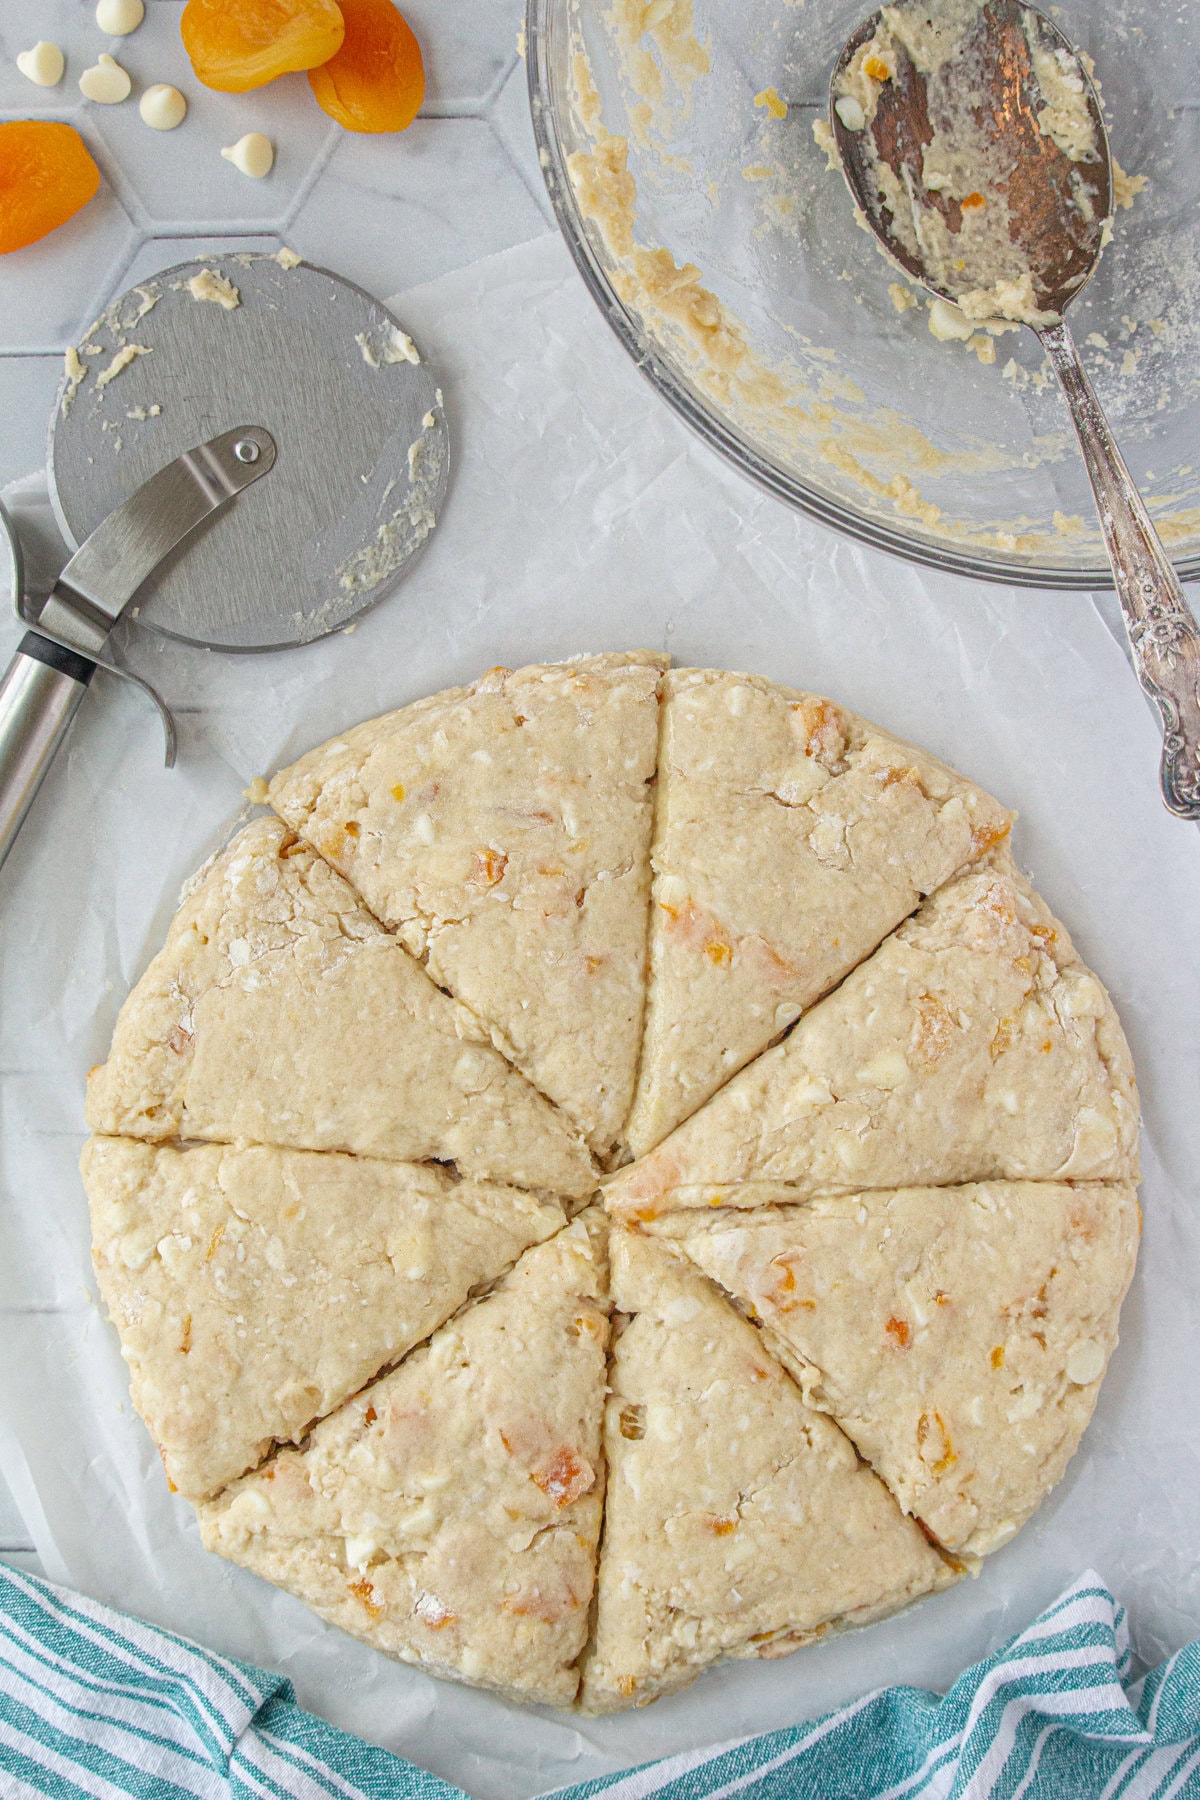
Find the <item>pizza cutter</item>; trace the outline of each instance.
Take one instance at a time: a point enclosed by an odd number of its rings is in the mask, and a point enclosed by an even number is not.
[[[181,264],[131,289],[107,309],[69,356],[49,433],[50,496],[62,538],[75,553],[56,577],[27,586],[20,544],[6,517],[14,599],[28,630],[0,687],[0,863],[6,854],[98,665],[137,682],[159,706],[167,732],[167,763],[174,761],[170,712],[146,682],[114,659],[110,635],[119,621],[206,649],[253,651],[292,647],[344,628],[388,592],[430,537],[445,497],[450,456],[440,388],[398,320],[354,283],[281,252],[277,257],[237,252]]]

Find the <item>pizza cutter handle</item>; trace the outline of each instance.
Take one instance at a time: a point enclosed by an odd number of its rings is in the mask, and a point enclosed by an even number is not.
[[[200,523],[275,466],[276,443],[265,427],[249,425],[230,429],[180,455],[150,477],[93,530],[61,572],[37,617],[41,629],[27,632],[0,687],[0,865],[2,865],[98,665],[135,682],[155,700],[167,731],[167,765],[174,761],[174,729],[169,713],[148,682],[107,659],[108,637],[128,602],[161,563]],[[12,589],[19,600],[23,585],[20,542],[0,506],[0,533],[9,539]]]
[[[33,631],[26,632],[0,685],[0,861],[2,865],[92,678],[96,664]]]

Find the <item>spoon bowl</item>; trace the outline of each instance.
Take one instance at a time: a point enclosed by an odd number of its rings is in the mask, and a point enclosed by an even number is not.
[[[957,304],[971,287],[970,269],[931,268],[929,227],[940,221],[952,239],[965,230],[964,198],[987,196],[984,209],[1002,204],[1009,243],[1004,274],[1011,279],[1029,270],[1039,311],[1060,314],[1093,275],[1110,227],[1113,207],[1113,170],[1099,96],[1084,61],[1050,19],[1019,0],[991,0],[961,24],[952,53],[938,68],[921,68],[886,22],[905,10],[889,7],[870,16],[848,41],[833,72],[830,122],[846,181],[877,237],[904,271],[943,298]],[[1087,139],[1086,156],[1073,158],[1039,120],[1047,105],[1034,62],[1052,59],[1062,81],[1076,91],[1087,122],[1073,121]],[[895,73],[878,87],[873,116],[856,130],[845,122],[851,70],[882,37]],[[926,178],[928,151],[949,137],[960,146],[957,169],[965,193]],[[893,170],[907,206],[907,216],[893,216],[879,182],[880,165]],[[919,14],[927,19],[939,9],[926,5]]]

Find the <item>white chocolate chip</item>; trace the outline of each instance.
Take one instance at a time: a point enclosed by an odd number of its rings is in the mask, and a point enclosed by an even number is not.
[[[143,122],[155,130],[166,131],[175,129],[185,118],[187,111],[187,101],[181,92],[171,84],[155,83],[146,89],[139,102],[139,112]]]
[[[684,1324],[695,1318],[702,1311],[701,1302],[694,1295],[685,1295],[670,1300],[665,1303],[662,1310],[664,1321],[669,1324]]]
[[[791,1096],[791,1104],[793,1108],[816,1106],[830,1104],[833,1100],[833,1093],[827,1079],[809,1077],[798,1081],[793,1088]]]
[[[840,97],[835,103],[835,109],[839,119],[846,129],[855,132],[861,131],[866,123],[866,115],[860,103],[851,95],[847,94]]]
[[[865,1158],[865,1147],[859,1138],[842,1133],[835,1142],[835,1152],[842,1167],[849,1171],[860,1168]]]
[[[156,1248],[153,1238],[149,1234],[129,1233],[121,1239],[118,1249],[119,1260],[124,1267],[138,1272],[148,1264]]]
[[[95,14],[96,22],[101,32],[108,36],[127,36],[140,26],[145,16],[144,0],[98,0]]]
[[[1069,1179],[1085,1170],[1090,1177],[1115,1154],[1118,1142],[1116,1126],[1112,1118],[1093,1106],[1081,1106],[1077,1113],[1074,1138],[1071,1154],[1056,1175],[1056,1179]]]
[[[159,1257],[169,1274],[176,1277],[186,1255],[192,1248],[192,1239],[177,1233],[170,1233],[163,1237],[156,1246]]]
[[[907,1309],[917,1327],[921,1328],[928,1324],[930,1315],[926,1306],[927,1296],[922,1293],[914,1281],[909,1281],[904,1288],[904,1293]]]
[[[398,1521],[398,1529],[406,1535],[424,1535],[437,1523],[437,1516],[432,1504],[424,1502]]]
[[[43,87],[54,87],[61,81],[65,68],[65,59],[62,51],[57,44],[45,40],[37,42],[32,49],[17,54],[16,65],[20,73],[37,85]]]
[[[1098,982],[1088,974],[1076,975],[1072,973],[1062,978],[1058,1001],[1058,1010],[1072,1018],[1101,1018],[1105,1011],[1105,998]]]
[[[272,143],[262,132],[252,132],[242,136],[235,144],[221,149],[221,156],[246,176],[260,180],[270,172],[274,161],[274,149]]]
[[[482,1091],[487,1087],[488,1068],[485,1060],[476,1050],[466,1049],[457,1059],[454,1071],[454,1078],[467,1093]]]
[[[345,1538],[345,1556],[347,1565],[356,1568],[361,1572],[365,1571],[371,1556],[377,1548],[376,1542],[368,1536],[358,1535]]]
[[[435,841],[435,828],[431,815],[427,812],[422,812],[414,818],[412,829],[415,837],[421,842],[427,845],[432,845]]]
[[[96,65],[84,70],[79,79],[79,88],[84,97],[100,104],[119,104],[129,97],[132,85],[130,75],[108,53],[100,53]]]
[[[891,1091],[902,1085],[911,1072],[902,1053],[895,1049],[881,1051],[872,1061],[857,1071],[854,1078],[857,1083],[865,1087]]]
[[[645,1433],[648,1438],[664,1443],[673,1444],[678,1442],[682,1434],[682,1428],[678,1415],[669,1405],[647,1407],[644,1421]]]
[[[236,1512],[238,1523],[247,1526],[252,1519],[263,1520],[270,1516],[271,1510],[270,1504],[265,1494],[257,1487],[248,1487],[236,1496],[229,1509],[229,1517],[232,1519]]]
[[[1103,1371],[1105,1360],[1102,1346],[1093,1339],[1083,1339],[1073,1345],[1066,1359],[1066,1372],[1070,1382],[1081,1386],[1090,1384],[1098,1379]]]

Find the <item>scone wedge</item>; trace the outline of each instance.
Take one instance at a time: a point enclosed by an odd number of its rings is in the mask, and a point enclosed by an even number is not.
[[[647,1152],[873,950],[927,895],[1008,835],[1012,817],[976,785],[830,701],[750,675],[683,668],[666,674],[656,807],[647,1020],[636,1098],[626,1134],[634,1156]]]
[[[602,1216],[591,1208],[558,1236],[529,1250],[493,1292],[467,1308],[397,1369],[318,1425],[304,1449],[283,1451],[199,1509],[205,1545],[291,1592],[333,1623],[392,1656],[519,1700],[566,1706],[578,1688],[577,1662],[587,1637],[603,1491],[602,1419],[608,1330]]]
[[[763,1183],[788,1183],[794,1199],[824,1192],[998,1179],[1133,1180],[1137,1175],[1137,1098],[1131,1057],[1113,1007],[1100,982],[1084,967],[1063,929],[1001,851],[988,866],[967,870],[933,895],[830,995],[804,1015],[781,1045],[767,1051],[645,1158],[613,1176],[606,1192],[613,1211],[646,1221],[669,1209],[706,1204],[761,1205]]]
[[[659,724],[658,687],[666,659],[649,652],[583,657],[569,663],[493,670],[478,682],[377,718],[312,751],[271,780],[268,797],[277,811],[351,881],[373,912],[423,961],[435,981],[468,1006],[502,1051],[577,1124],[596,1153],[608,1153],[628,1112],[633,1090],[643,1012],[651,819]]]
[[[710,1283],[660,1244],[615,1228],[610,1241],[614,1307],[627,1318],[615,1341],[604,1436],[609,1478],[593,1640],[585,1658],[580,1704],[594,1713],[641,1705],[683,1686],[722,1657],[778,1657],[830,1630],[876,1619],[955,1579],[960,1570],[938,1554],[832,1422],[811,1407],[754,1330]]]
[[[113,1138],[92,1138],[84,1148],[82,1170],[91,1210],[94,1262],[101,1291],[130,1370],[132,1400],[156,1441],[172,1485],[191,1499],[210,1494],[258,1463],[276,1441],[292,1441],[428,1336],[467,1301],[475,1286],[497,1280],[529,1245],[549,1237],[566,1222],[561,1205],[549,1198],[456,1176],[443,1168],[260,1146],[195,1145],[181,1148]]]
[[[159,1141],[187,1138],[349,1152],[398,1160],[454,1162],[467,1175],[583,1198],[595,1189],[592,1159],[570,1123],[486,1042],[472,1016],[444,995],[402,945],[380,925],[345,881],[280,821],[265,817],[247,826],[205,869],[172,923],[165,944],[121,1008],[108,1061],[90,1075],[86,1115],[93,1132]]]
[[[866,1193],[722,1214],[676,1213],[652,1227],[760,1321],[766,1338],[795,1371],[809,1401],[832,1416],[903,1504],[949,1551],[983,1555],[1008,1540],[1061,1477],[1093,1412],[1103,1375],[1116,1341],[1119,1309],[1133,1273],[1141,1219],[1130,1184],[991,1183]]]

